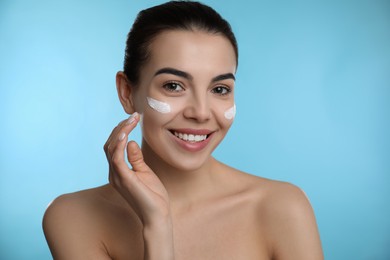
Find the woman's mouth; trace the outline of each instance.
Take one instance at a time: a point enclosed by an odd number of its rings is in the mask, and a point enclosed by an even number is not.
[[[174,131],[173,134],[180,139],[185,141],[188,142],[200,142],[204,141],[207,137],[207,135],[198,135],[182,133]]]
[[[210,140],[214,132],[210,130],[204,129],[177,129],[173,130],[173,129],[169,131],[171,132],[174,139],[179,146],[184,149],[188,151],[194,152],[199,151],[206,147]]]

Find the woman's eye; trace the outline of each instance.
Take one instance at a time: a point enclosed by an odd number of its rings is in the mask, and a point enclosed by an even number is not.
[[[165,89],[171,92],[179,92],[184,90],[184,89],[179,83],[173,82],[168,82],[170,83],[166,83],[163,87]]]
[[[230,93],[231,91],[231,89],[227,87],[223,86],[218,86],[212,89],[212,93],[215,93],[221,95],[226,95]]]

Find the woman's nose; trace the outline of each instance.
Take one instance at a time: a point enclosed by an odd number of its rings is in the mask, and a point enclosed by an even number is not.
[[[205,96],[197,96],[199,97],[194,97],[189,99],[184,110],[184,117],[186,118],[195,120],[200,122],[204,122],[210,119],[211,115],[210,106],[208,98]]]

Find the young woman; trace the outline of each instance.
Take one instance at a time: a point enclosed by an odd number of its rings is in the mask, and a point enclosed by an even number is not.
[[[257,177],[232,168],[214,159],[211,154],[224,137],[232,123],[235,114],[234,87],[238,56],[236,40],[228,23],[210,7],[194,2],[170,2],[140,12],[128,36],[124,67],[124,71],[117,73],[116,80],[118,95],[123,108],[132,117],[123,121],[114,129],[104,147],[109,165],[109,185],[61,196],[52,203],[44,216],[43,228],[54,259],[227,259],[289,259],[310,260],[323,259],[321,246],[313,211],[304,193],[293,185]],[[127,142],[128,136],[138,123],[142,129],[143,138],[141,148],[133,141]],[[126,159],[132,165],[129,169]]]

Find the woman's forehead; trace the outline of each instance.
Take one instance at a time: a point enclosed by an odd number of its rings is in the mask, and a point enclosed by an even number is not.
[[[173,68],[190,73],[205,71],[212,73],[235,73],[236,65],[236,59],[233,47],[227,38],[219,34],[215,34],[199,31],[171,30],[173,31],[165,31],[157,36],[149,47],[149,58],[143,69],[151,73],[165,67]]]

